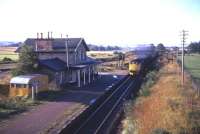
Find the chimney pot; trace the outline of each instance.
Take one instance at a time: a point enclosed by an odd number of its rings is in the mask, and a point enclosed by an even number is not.
[[[43,33],[41,33],[41,39],[43,39]]]
[[[48,40],[50,38],[49,35],[49,31],[48,34]]]
[[[53,32],[51,32],[51,38],[50,36],[51,40],[53,37],[52,36]]]
[[[37,39],[39,39],[39,33],[37,33]]]

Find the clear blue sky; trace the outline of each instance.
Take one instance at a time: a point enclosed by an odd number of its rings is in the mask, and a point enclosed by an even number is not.
[[[183,28],[189,31],[187,43],[200,40],[200,0],[0,0],[0,15],[1,19],[0,24],[0,40],[23,41],[29,37],[36,37],[36,32],[44,32],[44,36],[47,36],[47,31],[53,31],[53,37],[60,37],[61,32],[63,36],[67,34],[71,37],[84,37],[87,43],[113,45],[119,45],[130,46],[133,44],[145,44],[152,43],[157,44],[161,42],[167,45],[180,45],[180,40],[179,33]]]

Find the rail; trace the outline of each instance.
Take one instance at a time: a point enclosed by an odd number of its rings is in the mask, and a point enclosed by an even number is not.
[[[139,88],[142,82],[143,77],[154,62],[152,61],[155,61],[156,57],[154,59],[150,60],[146,60],[146,61],[141,69],[141,71],[134,78],[130,76],[128,76],[122,81],[113,88],[113,89],[109,90],[94,103],[90,106],[74,120],[67,126],[62,129],[59,133],[60,134],[106,134],[110,133],[111,128],[112,129],[115,118],[116,118],[118,113],[123,110],[123,106],[124,100],[125,99],[129,98],[131,94],[136,96],[136,92],[140,89]]]
[[[117,94],[122,93],[121,89],[128,83],[130,82],[131,78],[132,77],[129,77],[118,87],[117,88],[96,110],[97,111],[94,111],[92,115],[80,126],[74,134],[78,134],[83,132],[89,134],[89,133],[93,133],[96,134],[100,129],[100,128],[108,117],[113,110],[116,106],[116,105],[118,102],[119,101],[121,101],[121,99],[120,99],[122,95],[120,96]],[[98,125],[95,125],[95,127],[92,127],[94,131],[93,132],[89,132],[92,130],[88,129],[91,127],[92,124],[94,126],[93,122],[94,123]],[[99,124],[95,123],[96,121],[97,123],[97,121],[101,123]],[[112,107],[110,104],[110,103],[114,105]],[[102,118],[103,115],[104,115],[105,118]],[[117,102],[116,103],[115,100],[117,100]],[[117,97],[118,95],[119,97],[119,98]],[[104,113],[106,114],[102,114],[103,113]],[[113,104],[112,102],[113,100]]]
[[[103,132],[100,132],[106,130],[104,129],[103,129],[106,123],[107,120],[108,122],[109,118],[115,110],[117,107],[118,109],[118,107],[128,93],[129,89],[132,87],[133,83],[132,84],[131,82],[125,90],[123,94],[122,94],[114,105],[108,113],[103,120],[99,125],[95,131],[94,134],[99,134],[97,133],[101,134]]]
[[[12,69],[16,68],[17,64],[18,63],[0,63],[0,70],[1,72],[6,71],[12,70]]]
[[[82,128],[86,129],[85,125],[89,127],[91,127],[91,122],[89,121],[93,120],[94,122],[98,121],[99,124],[100,120],[98,119],[94,119],[100,115],[102,116],[102,113],[99,111],[103,111],[105,118],[105,114],[109,112],[112,106],[114,106],[115,103],[119,97],[120,97],[124,90],[123,91],[125,85],[127,86],[128,84],[126,83],[130,83],[132,80],[133,79],[129,76],[127,76],[123,79],[117,84],[112,88],[114,89],[109,90],[101,97],[87,109],[76,119],[68,126],[61,131],[60,134],[64,133],[77,134],[81,132],[82,133],[83,133]],[[108,109],[104,110],[105,106]],[[112,104],[111,106],[109,102],[112,102]],[[80,126],[78,129],[77,126]],[[88,134],[88,132],[83,132],[86,133]],[[90,125],[88,125],[89,123]],[[94,123],[93,124],[94,126]]]

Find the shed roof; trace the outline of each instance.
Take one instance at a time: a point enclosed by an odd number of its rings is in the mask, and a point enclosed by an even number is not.
[[[10,80],[10,83],[17,84],[29,84],[30,80],[36,77],[41,76],[41,74],[33,74],[31,75],[22,75],[14,77]]]

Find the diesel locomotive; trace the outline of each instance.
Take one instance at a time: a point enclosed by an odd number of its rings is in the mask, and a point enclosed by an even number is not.
[[[146,66],[147,66],[156,58],[157,54],[157,53],[154,47],[150,46],[145,46],[141,47],[141,46],[137,48],[135,48],[137,49],[133,52],[135,56],[134,60],[132,60],[129,64],[129,74],[132,76],[134,76],[144,70]]]

